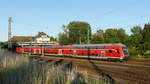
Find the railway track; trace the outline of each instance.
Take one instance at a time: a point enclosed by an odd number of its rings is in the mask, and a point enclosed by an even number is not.
[[[139,70],[141,71],[134,69],[132,71],[132,68],[127,70],[128,69],[124,70],[126,67],[124,68],[119,68],[118,64],[117,67],[114,68],[115,65],[107,65],[107,66],[102,64],[101,66],[101,64],[97,64],[97,66],[96,67],[101,69],[95,69],[98,70],[105,72],[103,73],[109,74],[109,77],[110,75],[113,79],[113,77],[120,78],[124,80],[126,80],[130,83],[132,84],[137,83],[142,84],[146,83],[144,84],[149,84],[150,82],[150,72],[147,70]],[[94,72],[93,67],[86,67],[89,69]],[[83,67],[86,65],[82,66]],[[121,65],[120,67],[122,67]],[[145,71],[147,72],[144,72]]]
[[[40,61],[45,61],[50,62],[56,60],[54,61],[59,60],[63,60],[64,63],[72,63],[73,66],[77,66],[80,70],[86,70],[89,74],[93,74],[97,76],[101,76],[110,78],[113,84],[114,82],[115,80],[115,83],[122,84],[150,84],[150,61],[147,60],[146,62],[143,61],[129,60],[129,62],[125,62],[121,63],[117,62],[118,63],[113,62],[101,61],[94,60],[80,59],[69,58],[57,57],[50,57],[46,56],[42,57],[38,56],[32,56],[32,58],[37,59]]]

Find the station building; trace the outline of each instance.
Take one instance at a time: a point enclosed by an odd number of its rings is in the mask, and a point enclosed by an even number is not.
[[[45,33],[43,32],[38,32],[38,34],[34,36],[14,36],[10,39],[11,41],[12,42],[18,44],[20,46],[30,46],[30,45],[35,46],[46,45],[44,46],[51,45],[59,45],[58,41],[57,43],[56,40],[56,39],[52,37],[51,37]]]

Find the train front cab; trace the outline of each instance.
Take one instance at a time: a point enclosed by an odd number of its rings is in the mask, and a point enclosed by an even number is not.
[[[129,56],[129,52],[127,47],[122,47],[123,55],[122,61],[123,60],[128,60]]]
[[[117,53],[119,53],[119,60],[122,61],[127,61],[129,56],[128,48],[125,46],[118,46],[116,50],[117,50]]]
[[[116,45],[112,46],[105,46],[105,49],[103,50],[107,50],[105,52],[105,56],[103,57],[105,57],[109,60],[118,60],[123,61],[128,59],[129,55],[127,47],[123,45],[124,46],[120,45]],[[101,57],[101,56],[100,55],[100,57]]]

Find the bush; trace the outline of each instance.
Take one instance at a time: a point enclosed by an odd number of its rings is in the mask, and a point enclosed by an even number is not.
[[[137,50],[133,49],[132,49],[128,52],[130,53],[130,57],[133,58],[139,58],[139,52]]]
[[[144,54],[144,58],[150,58],[150,54]]]

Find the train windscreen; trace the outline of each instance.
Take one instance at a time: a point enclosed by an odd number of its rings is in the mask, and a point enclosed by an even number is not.
[[[123,47],[123,51],[125,56],[128,56],[129,54],[127,47]]]

